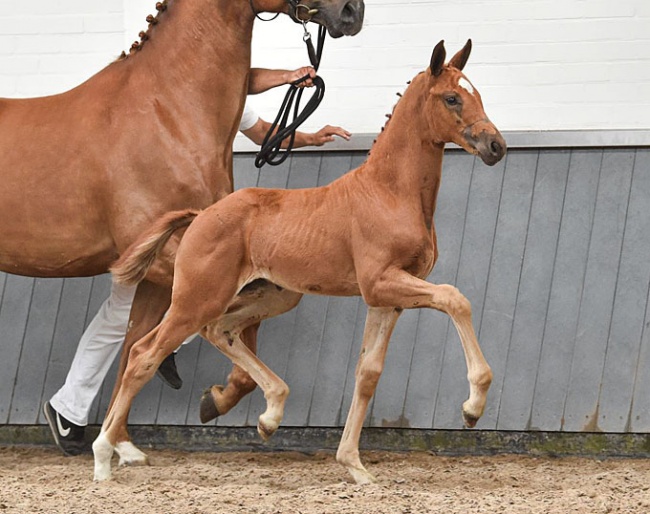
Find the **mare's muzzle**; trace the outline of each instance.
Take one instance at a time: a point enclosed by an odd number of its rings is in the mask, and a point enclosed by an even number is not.
[[[313,16],[312,20],[326,26],[331,37],[338,38],[345,35],[350,36],[355,35],[361,31],[364,17],[365,7],[363,0],[341,0],[343,1],[325,2],[318,3],[318,13]]]

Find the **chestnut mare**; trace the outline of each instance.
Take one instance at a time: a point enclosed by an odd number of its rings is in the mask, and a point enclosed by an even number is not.
[[[278,429],[289,389],[242,341],[241,332],[248,326],[292,308],[305,293],[342,296],[361,295],[369,307],[352,403],[336,458],[360,484],[374,481],[359,459],[358,444],[366,410],[381,373],[390,335],[403,308],[433,308],[449,314],[456,326],[466,356],[470,394],[462,409],[465,425],[473,427],[483,412],[492,375],[479,347],[472,325],[470,303],[453,285],[435,285],[425,281],[438,256],[433,218],[440,181],[445,142],[453,142],[492,166],[505,155],[506,144],[496,127],[487,119],[479,93],[461,72],[470,54],[471,40],[446,65],[443,41],[434,48],[429,69],[415,77],[396,106],[392,116],[364,164],[325,187],[299,190],[244,189],[228,196],[202,212],[187,210],[167,214],[126,251],[112,270],[117,281],[132,284],[145,278],[162,283],[170,279],[157,256],[175,230],[187,226],[175,258],[172,302],[168,314],[158,326],[134,345],[118,394],[93,445],[96,481],[111,477],[110,459],[126,422],[133,397],[154,374],[160,362],[188,336],[198,331],[238,366],[247,371],[264,392],[268,407],[258,420],[258,432],[265,440]]]
[[[357,34],[362,27],[364,0],[243,0],[167,0],[157,5],[159,16],[149,18],[149,30],[126,58],[119,59],[73,90],[60,95],[30,99],[0,99],[0,166],[3,172],[0,199],[0,270],[22,275],[45,277],[90,276],[108,271],[109,266],[151,223],[169,210],[206,207],[233,191],[232,147],[247,92],[253,26],[256,12],[280,12],[325,25],[333,37]],[[170,303],[170,288],[144,280],[138,287],[133,305],[126,347],[151,330],[160,320]],[[250,390],[241,387],[252,381],[237,368],[232,375],[236,380],[227,389],[231,403]],[[244,338],[254,349],[256,327],[251,327]],[[128,351],[122,351],[119,374],[125,369]],[[307,13],[309,6],[317,4],[318,11]]]

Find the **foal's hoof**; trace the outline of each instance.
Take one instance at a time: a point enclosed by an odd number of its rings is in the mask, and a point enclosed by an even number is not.
[[[264,441],[268,441],[268,440],[276,431],[278,427],[277,425],[265,423],[260,417],[257,428],[258,432],[260,436]]]
[[[376,483],[377,479],[369,472],[364,468],[359,469],[355,468],[348,468],[348,470],[352,476],[354,480],[357,485],[366,485]]]
[[[463,417],[464,423],[467,428],[474,428],[476,425],[479,419],[479,417],[470,414],[463,410]]]
[[[220,414],[216,406],[212,393],[212,389],[206,389],[203,394],[200,401],[200,421],[204,424],[209,422],[217,418]],[[212,386],[221,389],[224,389],[220,386]]]
[[[149,466],[149,461],[148,456],[129,441],[125,441],[117,444],[115,450],[119,456],[119,466]]]

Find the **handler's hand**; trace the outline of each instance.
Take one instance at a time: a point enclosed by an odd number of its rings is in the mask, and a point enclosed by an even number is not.
[[[312,79],[316,76],[316,72],[314,68],[310,66],[306,66],[293,71],[287,73],[286,78],[286,83],[290,84],[299,79],[309,74],[309,78],[302,82],[296,85],[299,87],[311,87],[314,85]]]
[[[336,126],[327,125],[312,135],[314,140],[312,144],[314,146],[322,146],[326,143],[334,141],[334,136],[338,136],[347,141],[350,141],[351,133],[344,129]]]

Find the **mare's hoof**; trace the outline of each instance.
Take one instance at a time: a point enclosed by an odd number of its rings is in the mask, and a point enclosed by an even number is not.
[[[213,397],[210,389],[206,389],[203,394],[200,401],[200,421],[204,424],[209,422],[217,418],[220,414],[217,408]]]
[[[474,428],[476,425],[479,419],[479,417],[474,416],[464,411],[463,412],[463,417],[464,423],[467,428]]]

